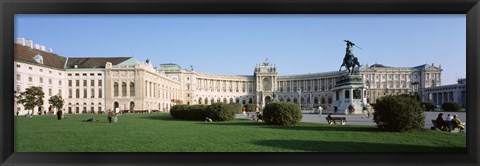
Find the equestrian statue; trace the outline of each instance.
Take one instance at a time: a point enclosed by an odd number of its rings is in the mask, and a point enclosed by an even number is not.
[[[360,67],[360,64],[358,60],[353,54],[352,47],[355,46],[360,49],[362,49],[361,48],[357,46],[352,42],[348,40],[343,40],[345,41],[347,46],[346,49],[346,53],[344,58],[343,61],[342,65],[340,67],[339,71],[341,71],[341,69],[344,65],[347,70],[347,75],[352,75],[354,71],[355,67],[356,66]]]

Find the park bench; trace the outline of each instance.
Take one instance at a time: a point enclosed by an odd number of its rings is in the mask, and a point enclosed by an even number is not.
[[[328,117],[326,117],[327,123],[331,124],[333,124],[331,123],[336,124],[337,120],[338,121],[342,122],[339,124],[345,125],[346,123],[346,117],[331,117],[332,122],[330,122]]]
[[[451,125],[447,127],[451,128],[449,127],[454,128],[450,131],[453,132],[463,132],[463,130],[459,127],[453,124],[451,124]],[[437,120],[431,120],[433,125],[432,130],[435,130],[442,131],[438,125],[436,121]]]

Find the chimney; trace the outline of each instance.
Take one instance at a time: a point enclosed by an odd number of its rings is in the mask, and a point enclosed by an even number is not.
[[[31,49],[35,48],[33,46],[33,41],[31,40],[27,40],[26,39],[25,44],[28,48],[29,46],[30,48]]]
[[[16,41],[16,43],[21,45],[24,46],[25,46],[25,38],[17,38]]]
[[[44,45],[40,45],[40,50],[45,51],[46,50]]]
[[[38,44],[34,44],[34,48],[38,50],[40,50],[40,45]]]
[[[49,52],[52,53],[53,53],[53,49],[51,48],[49,48]]]

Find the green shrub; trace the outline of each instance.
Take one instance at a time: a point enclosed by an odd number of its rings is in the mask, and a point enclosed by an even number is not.
[[[379,128],[389,131],[401,131],[399,132],[419,130],[423,128],[425,118],[423,109],[420,104],[414,98],[407,96],[387,96],[377,99],[375,107],[374,117],[373,119]]]
[[[203,120],[207,117],[211,118],[214,121],[228,121],[234,119],[236,111],[238,111],[239,107],[239,106],[231,104],[220,103],[216,103],[208,106],[206,105],[176,105],[171,108],[170,113],[172,117],[176,119],[193,120]]]
[[[302,114],[300,108],[295,104],[287,102],[275,102],[266,105],[263,112],[263,121],[268,124],[279,125],[294,125],[299,123],[302,117]]]
[[[245,104],[244,107],[245,107],[247,112],[256,112],[257,105],[255,104]]]
[[[236,111],[234,106],[228,104],[222,103],[215,103],[213,104],[208,106],[207,111],[207,116],[210,118],[214,121],[226,121],[233,120],[235,117]]]
[[[435,105],[432,103],[421,103],[423,109],[423,106],[425,106],[426,111],[435,111]]]
[[[442,104],[442,109],[445,111],[458,111],[462,108],[461,107],[458,103],[454,102],[446,102]]]
[[[242,108],[243,108],[240,104],[234,103],[230,103],[227,105],[230,105],[235,111],[235,113],[242,113]]]

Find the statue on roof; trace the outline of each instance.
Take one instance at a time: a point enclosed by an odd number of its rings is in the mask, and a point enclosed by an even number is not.
[[[264,66],[268,66],[269,65],[268,58],[266,58],[265,62],[263,64]]]
[[[190,65],[191,69],[192,72],[194,69],[192,65]]]

